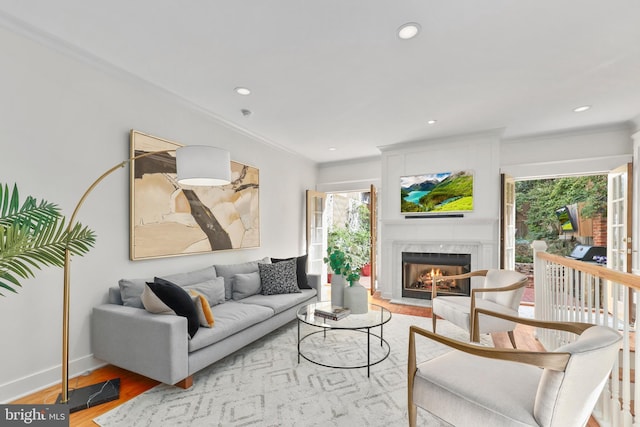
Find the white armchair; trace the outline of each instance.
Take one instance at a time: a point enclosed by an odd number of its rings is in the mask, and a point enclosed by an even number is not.
[[[519,305],[527,282],[527,276],[512,270],[491,270],[480,270],[459,275],[442,277],[434,280],[457,280],[474,277],[485,277],[483,287],[472,289],[469,297],[463,296],[438,296],[436,283],[432,288],[432,302],[433,312],[432,317],[433,331],[436,332],[437,315],[468,331],[472,340],[471,332],[473,328],[473,312],[476,307],[517,317]],[[514,322],[494,317],[483,317],[479,333],[507,332],[512,345],[516,348],[515,338],[513,331],[516,325]],[[476,337],[475,342],[480,338]]]
[[[504,319],[537,327],[550,328],[580,334],[577,340],[548,353],[484,347],[450,339],[415,326],[410,326],[408,364],[408,403],[409,425],[416,426],[418,407],[457,427],[474,426],[517,426],[580,427],[586,424],[611,370],[619,351],[621,336],[617,331],[607,327],[581,323],[566,323],[544,322],[501,315]],[[418,365],[415,342],[416,334],[457,349]],[[484,316],[493,314],[479,308],[478,313]]]

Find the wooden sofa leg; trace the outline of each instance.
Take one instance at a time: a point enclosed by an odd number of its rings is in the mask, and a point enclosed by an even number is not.
[[[189,376],[175,384],[175,386],[180,388],[187,389],[193,386],[193,376]]]

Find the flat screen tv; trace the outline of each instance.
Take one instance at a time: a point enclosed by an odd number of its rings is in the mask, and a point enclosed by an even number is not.
[[[570,233],[573,232],[578,231],[577,218],[577,209],[576,205],[570,205],[559,208],[555,212],[556,216],[561,226],[562,232],[566,232]]]
[[[401,213],[405,215],[426,214],[461,213],[473,211],[473,173],[469,171],[453,171],[451,172],[427,173],[418,175],[404,176],[400,177],[401,197]]]

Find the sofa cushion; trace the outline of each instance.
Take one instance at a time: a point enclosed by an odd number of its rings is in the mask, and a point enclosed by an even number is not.
[[[213,328],[209,329],[202,329],[188,343],[189,353],[205,347],[222,340],[255,324],[263,321],[273,316],[274,312],[271,308],[249,304],[244,304],[234,301],[229,301],[211,308],[215,319],[215,324]]]
[[[298,288],[296,274],[296,261],[294,259],[273,264],[259,264],[260,279],[262,288],[261,293],[264,295],[270,295],[290,293],[299,293],[302,291]]]
[[[215,268],[214,266],[210,266],[205,268],[188,272],[183,272],[174,274],[166,275],[158,276],[177,285],[182,287],[199,283],[205,282],[213,279],[217,277]]]
[[[225,302],[225,297],[224,278],[220,277],[216,277],[209,280],[199,283],[183,286],[187,291],[194,290],[204,295],[208,302],[209,306],[220,304]]]
[[[175,284],[160,278],[155,278],[154,281],[146,284],[150,289],[160,300],[174,311],[176,315],[186,317],[188,324],[188,332],[191,339],[196,334],[199,328],[199,318],[191,296],[182,288]]]
[[[260,293],[261,289],[261,284],[259,272],[251,272],[253,273],[235,274],[233,278],[233,290],[232,297],[234,300],[238,300]]]
[[[308,256],[306,254],[298,257],[286,258],[285,259],[271,258],[272,263],[274,263],[296,259],[296,266],[297,284],[300,289],[311,289],[311,287],[308,283],[307,272],[307,260]]]
[[[258,263],[271,263],[270,258],[266,257],[262,259],[245,263],[214,265],[217,275],[224,278],[225,292],[225,298],[228,300],[232,299],[233,291],[233,276],[236,274],[242,274],[254,272],[258,272]]]
[[[237,302],[247,304],[258,305],[271,308],[277,314],[281,313],[288,309],[311,299],[317,292],[313,289],[304,289],[297,293],[293,293],[274,295],[264,295],[260,294],[251,296]]]

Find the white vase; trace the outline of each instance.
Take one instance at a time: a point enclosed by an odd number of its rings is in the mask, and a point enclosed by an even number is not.
[[[344,307],[349,308],[352,314],[363,314],[368,312],[368,292],[366,288],[362,286],[359,282],[356,282],[351,285],[344,288]]]
[[[331,302],[332,306],[337,306],[344,307],[344,299],[343,292],[345,288],[346,281],[344,276],[337,274],[333,274],[331,281]]]

